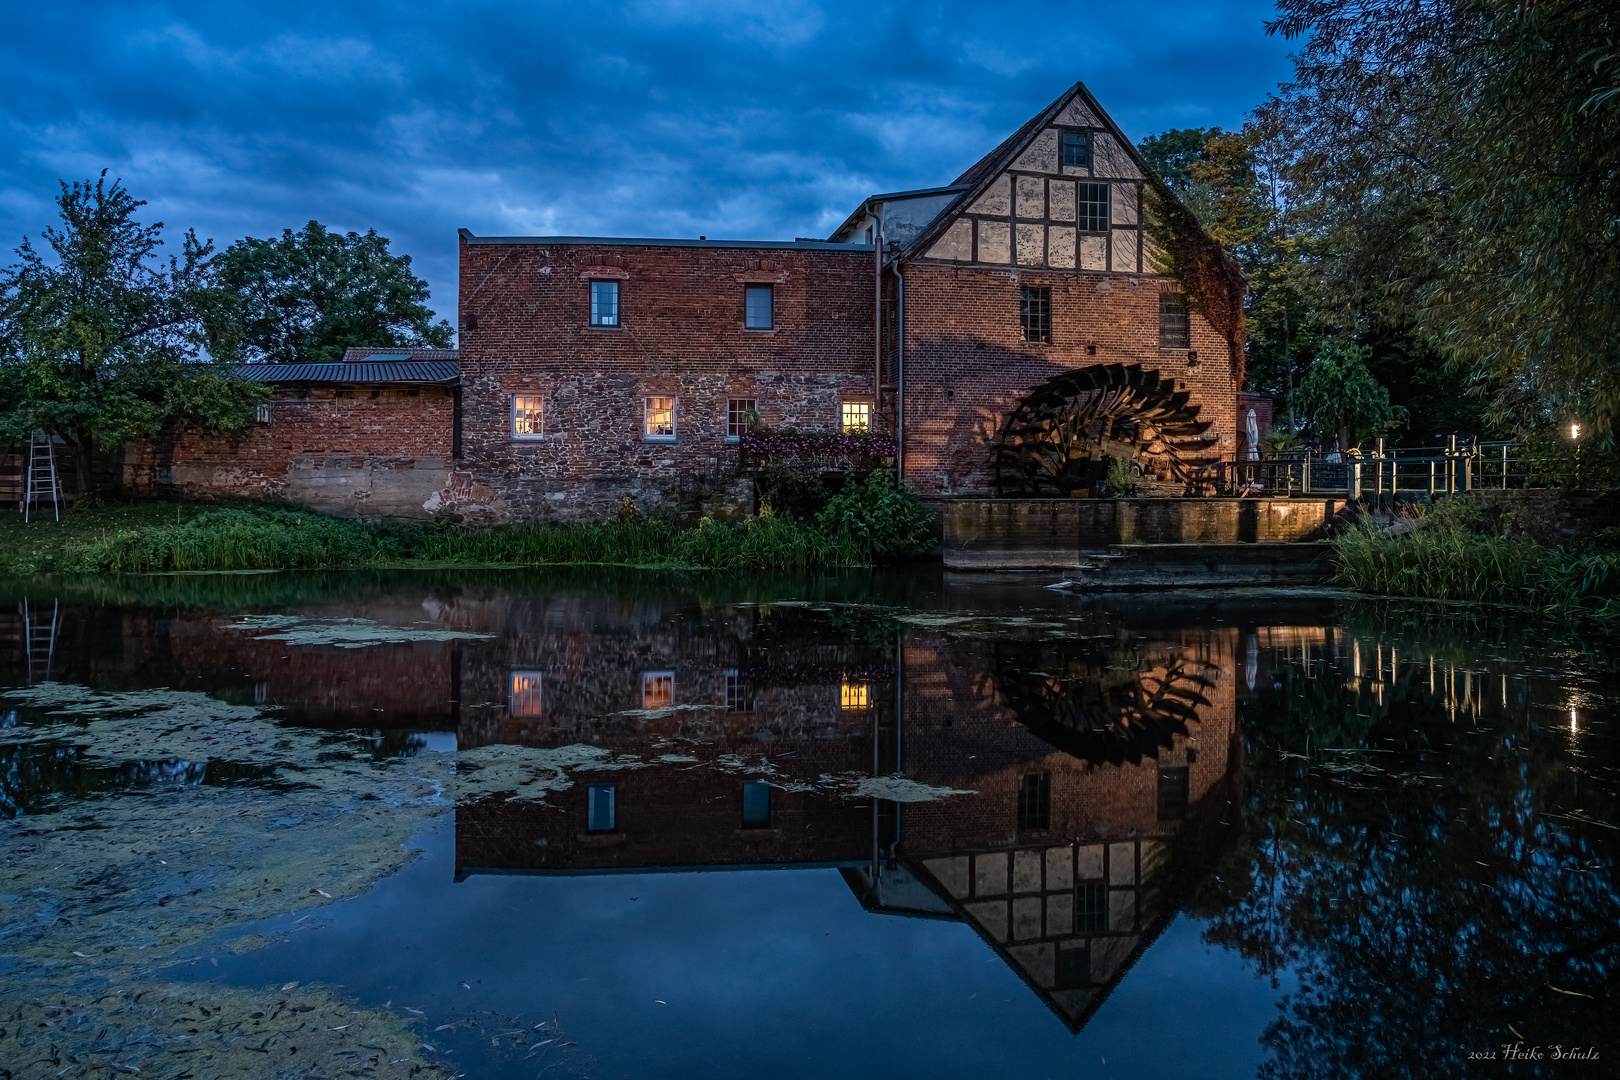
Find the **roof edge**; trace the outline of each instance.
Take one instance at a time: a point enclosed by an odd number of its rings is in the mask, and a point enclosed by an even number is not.
[[[459,229],[459,234],[463,242],[470,245],[505,245],[552,246],[575,245],[635,247],[675,247],[729,249],[766,249],[859,252],[870,252],[873,246],[860,244],[840,244],[823,241],[795,240],[791,241],[721,240],[658,238],[571,236],[478,236],[465,229]]]

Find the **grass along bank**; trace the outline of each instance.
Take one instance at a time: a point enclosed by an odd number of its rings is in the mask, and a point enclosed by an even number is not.
[[[909,492],[876,475],[831,499],[812,523],[766,512],[733,524],[706,519],[692,529],[635,513],[594,522],[508,525],[487,528],[359,522],[297,508],[254,504],[118,504],[74,510],[64,522],[37,520],[25,527],[18,516],[0,522],[0,573],[126,573],[392,567],[419,565],[610,565],[719,570],[846,568],[922,553],[928,547],[929,521]]]
[[[1418,530],[1394,535],[1366,524],[1334,539],[1335,583],[1362,592],[1384,596],[1505,605],[1612,620],[1620,618],[1620,554],[1614,537],[1602,534],[1577,545],[1547,535],[1546,521],[1492,509],[1471,498],[1458,497],[1436,504]]]

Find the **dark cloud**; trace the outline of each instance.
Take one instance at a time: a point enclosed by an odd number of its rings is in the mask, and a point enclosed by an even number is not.
[[[1177,126],[1235,125],[1287,72],[1285,44],[1262,36],[1263,3],[1058,4],[704,3],[286,3],[247,6],[215,3],[12,5],[0,60],[0,240],[9,245],[49,223],[56,182],[112,169],[163,221],[229,242],[317,219],[336,229],[375,228],[416,259],[444,314],[453,316],[455,231],[770,238],[826,234],[867,194],[946,183],[1074,80],[1083,79],[1132,138]]]

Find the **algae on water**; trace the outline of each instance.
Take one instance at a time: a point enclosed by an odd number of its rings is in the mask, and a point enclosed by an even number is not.
[[[393,644],[420,641],[442,641],[489,638],[491,634],[436,628],[431,624],[407,627],[392,626],[361,618],[322,618],[288,615],[241,616],[230,628],[253,634],[261,640],[274,640],[296,645],[324,645],[353,649],[382,644]]]

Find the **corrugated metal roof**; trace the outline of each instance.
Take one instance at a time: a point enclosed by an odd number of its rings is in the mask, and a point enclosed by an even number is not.
[[[238,368],[242,375],[253,381],[265,383],[321,383],[344,384],[382,383],[453,384],[459,379],[459,362],[454,360],[391,360],[379,362],[362,361],[319,364],[246,364]]]

